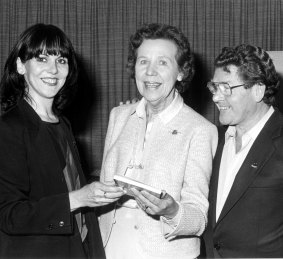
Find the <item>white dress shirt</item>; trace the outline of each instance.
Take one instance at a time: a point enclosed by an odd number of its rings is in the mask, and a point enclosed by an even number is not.
[[[218,185],[217,199],[216,210],[216,221],[217,221],[223,208],[232,186],[235,178],[241,166],[254,142],[257,137],[268,120],[271,116],[275,109],[271,106],[268,111],[254,127],[247,132],[242,136],[242,145],[240,150],[236,154],[236,130],[235,126],[229,126],[225,134],[225,144],[223,149],[220,167]]]

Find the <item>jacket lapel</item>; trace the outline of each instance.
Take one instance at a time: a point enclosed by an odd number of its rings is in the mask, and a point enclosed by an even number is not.
[[[275,150],[272,139],[273,139],[281,135],[282,121],[279,112],[275,111],[262,130],[255,141],[250,150],[247,156],[239,170],[228,196],[220,215],[216,225],[225,217],[237,202],[243,195],[247,189],[254,180],[266,163],[270,158]],[[217,189],[215,195],[214,197],[217,197]]]
[[[219,170],[221,161],[222,153],[225,142],[225,132],[220,130],[219,129],[221,128],[218,128],[219,142],[218,145],[213,164],[213,173],[210,182],[209,202],[210,204],[209,216],[214,227],[216,223],[216,211],[217,193],[218,188]]]

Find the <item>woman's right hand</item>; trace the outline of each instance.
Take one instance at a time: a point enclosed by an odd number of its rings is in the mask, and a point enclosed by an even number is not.
[[[166,217],[167,219],[171,219],[175,217],[177,214],[179,210],[179,206],[178,204],[172,196],[167,193],[165,195],[163,198],[158,198],[155,196],[144,190],[140,191],[136,190],[138,189],[133,188],[132,191],[137,202],[140,208],[144,210],[147,214],[153,215],[157,215]]]
[[[81,189],[70,192],[69,195],[70,205],[71,211],[73,211],[79,208],[84,207],[96,207],[106,205],[113,202],[117,201],[121,196],[125,194],[125,191],[120,187],[115,186],[115,182],[110,182],[106,184],[101,182],[95,181],[82,187]]]

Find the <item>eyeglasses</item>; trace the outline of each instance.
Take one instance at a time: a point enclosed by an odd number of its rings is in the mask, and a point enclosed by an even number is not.
[[[247,85],[245,84],[243,84],[234,86],[230,86],[229,83],[225,82],[211,82],[211,81],[207,83],[207,87],[212,94],[215,95],[219,89],[222,94],[226,96],[228,96],[232,95],[232,89],[243,86]]]

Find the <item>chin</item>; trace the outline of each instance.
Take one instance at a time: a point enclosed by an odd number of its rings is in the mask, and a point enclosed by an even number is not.
[[[219,122],[223,125],[230,125],[230,120],[228,120],[224,118],[223,119],[220,115],[219,120]]]

